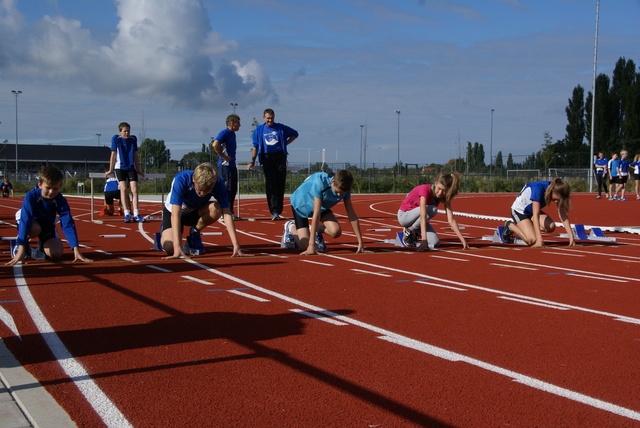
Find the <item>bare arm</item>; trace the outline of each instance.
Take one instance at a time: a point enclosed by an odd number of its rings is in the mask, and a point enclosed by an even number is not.
[[[464,249],[469,249],[469,247],[459,228],[451,207],[451,203],[445,204],[445,208],[447,215],[447,219],[452,229],[462,244]]]
[[[362,253],[366,252],[359,223],[359,220],[353,208],[353,205],[350,199],[344,199],[344,203],[347,214],[349,220],[354,233],[356,236],[358,243],[358,248],[356,253]]]

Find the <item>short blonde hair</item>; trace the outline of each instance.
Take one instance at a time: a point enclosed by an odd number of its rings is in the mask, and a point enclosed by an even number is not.
[[[198,165],[195,169],[193,175],[193,182],[197,185],[200,190],[212,190],[217,180],[217,172],[210,163],[206,162]]]

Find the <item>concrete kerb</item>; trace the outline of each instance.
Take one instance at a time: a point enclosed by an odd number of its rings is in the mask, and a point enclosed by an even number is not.
[[[9,427],[58,427],[63,428],[76,426],[64,409],[58,404],[38,381],[24,368],[20,364],[6,346],[0,337],[0,428]]]

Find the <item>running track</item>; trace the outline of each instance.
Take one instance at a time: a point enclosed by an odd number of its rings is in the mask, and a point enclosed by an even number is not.
[[[73,264],[69,251],[62,263],[38,261],[0,269],[0,334],[9,349],[67,411],[79,427],[270,426],[396,427],[401,426],[640,426],[640,278],[639,235],[608,232],[618,243],[587,242],[570,249],[558,234],[545,237],[548,246],[542,250],[479,241],[502,224],[515,194],[459,195],[453,202],[457,218],[473,248],[463,252],[441,213],[434,223],[444,242],[440,251],[420,254],[383,242],[399,230],[394,217],[402,195],[354,195],[353,200],[371,253],[354,255],[355,239],[346,220],[342,222],[346,233],[337,240],[326,239],[330,250],[323,256],[303,257],[278,247],[283,222],[237,221],[241,246],[250,257],[232,258],[224,225],[216,224],[207,230],[224,234],[204,236],[207,254],[187,260],[165,261],[151,246],[159,221],[131,225],[118,221],[90,223],[89,199],[69,197],[85,254],[96,261],[92,264]],[[640,201],[618,202],[596,201],[592,195],[574,194],[571,222],[601,226],[636,226]],[[22,198],[0,200],[1,236],[15,236],[12,218]],[[242,217],[266,217],[266,201],[259,199],[243,201]],[[143,213],[157,215],[160,203],[143,203]],[[7,241],[2,241],[3,261],[9,260]],[[125,234],[126,238],[100,237]]]

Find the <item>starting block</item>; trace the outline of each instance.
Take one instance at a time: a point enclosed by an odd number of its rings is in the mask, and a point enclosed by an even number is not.
[[[493,235],[483,236],[480,240],[486,241],[490,241],[494,243],[505,243],[503,239],[502,240],[502,235],[504,230],[504,226],[499,226],[496,230]],[[512,243],[519,245],[527,245],[526,243],[514,234],[515,237]]]
[[[397,236],[393,239],[385,239],[383,243],[392,244],[399,247],[408,247],[404,244],[403,240],[404,236],[404,232],[397,232],[396,235]]]
[[[606,237],[603,232],[601,228],[597,227],[591,227],[589,235],[587,235],[585,226],[582,224],[576,224],[572,226],[572,232],[574,236],[574,239],[584,241],[616,242],[616,238],[610,237]],[[560,237],[564,238],[568,238],[570,236],[567,234],[561,234]]]

